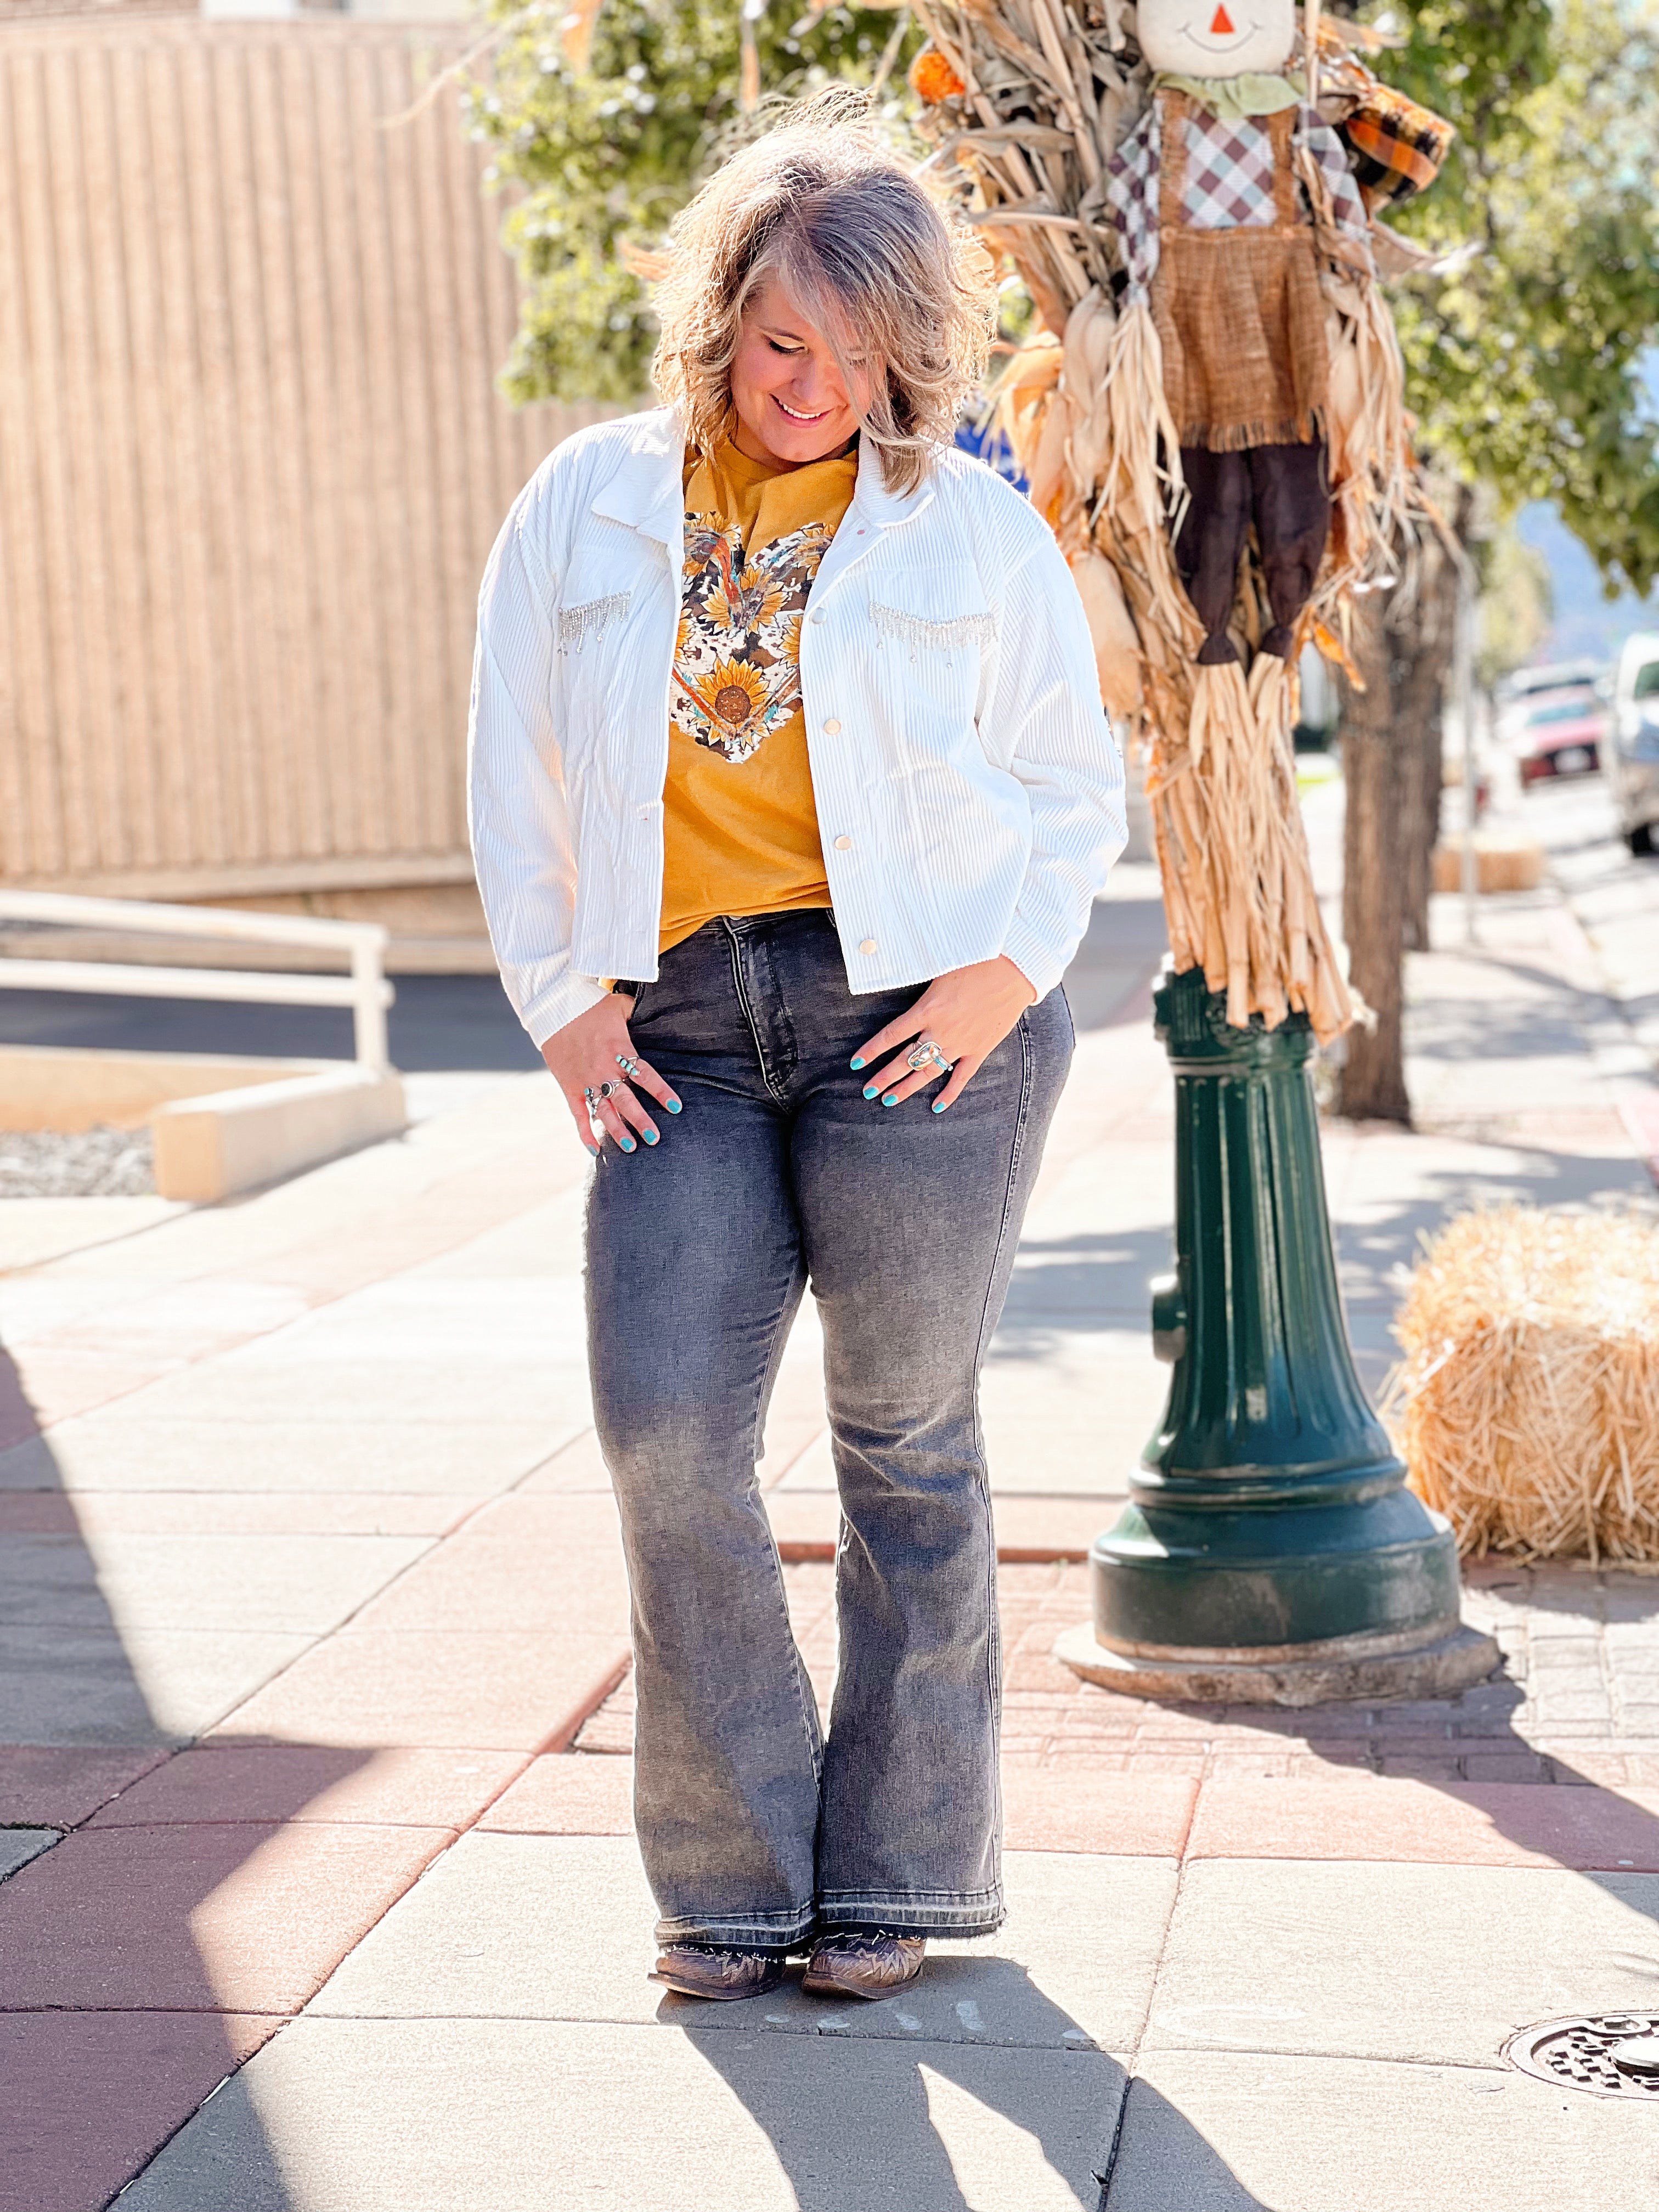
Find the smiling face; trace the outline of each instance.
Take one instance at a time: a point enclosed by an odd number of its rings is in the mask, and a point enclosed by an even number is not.
[[[1154,70],[1206,78],[1230,78],[1249,73],[1276,74],[1285,67],[1291,52],[1296,29],[1296,0],[1139,0],[1137,13],[1139,42],[1147,63]]]
[[[729,373],[732,397],[738,420],[734,441],[749,458],[781,466],[800,466],[844,449],[860,427],[860,410],[867,404],[867,385],[854,374],[852,393],[822,331],[813,325],[775,278],[766,277],[757,286],[744,311],[738,346]]]

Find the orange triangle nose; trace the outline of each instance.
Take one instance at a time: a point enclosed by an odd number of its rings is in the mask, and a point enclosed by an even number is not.
[[[1212,34],[1218,36],[1231,35],[1236,27],[1224,4],[1218,4],[1210,26]]]

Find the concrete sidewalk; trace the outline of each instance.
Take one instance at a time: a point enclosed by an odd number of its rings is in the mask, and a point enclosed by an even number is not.
[[[1146,1279],[1167,1263],[1170,1200],[1169,1079],[1146,1018],[1161,926],[1151,871],[1123,870],[1072,978],[1080,1045],[985,1383],[1004,1571],[1010,1923],[989,1945],[939,1947],[918,1988],[855,2012],[784,1996],[710,2014],[648,1984],[650,1909],[629,1833],[626,1600],[611,1509],[588,1417],[578,1282],[581,1162],[544,1080],[507,1077],[387,1144],[240,1204],[192,1212],[142,1200],[12,1203],[0,1219],[0,2212],[520,2212],[654,2205],[814,2212],[1638,2212],[1659,2189],[1659,2114],[1532,2081],[1499,2060],[1511,2032],[1560,2014],[1659,2008],[1659,1577],[1481,1567],[1469,1607],[1500,1636],[1507,1673],[1455,1702],[1291,1713],[1148,1707],[1078,1683],[1048,1656],[1054,1633],[1087,1614],[1085,1544],[1111,1518],[1162,1395],[1146,1341]],[[1640,1139],[1655,1088],[1642,1045],[1648,879],[1620,878],[1613,967],[1562,892],[1487,903],[1474,956],[1449,907],[1413,972],[1413,1081],[1425,1131],[1328,1128],[1326,1164],[1353,1329],[1370,1380],[1389,1364],[1388,1321],[1419,1232],[1477,1194],[1511,1189],[1550,1204],[1652,1197]],[[830,1492],[814,1339],[804,1325],[786,1360],[763,1467],[801,1639],[823,1695],[834,1667]],[[1607,836],[1591,793],[1567,827],[1585,851]]]

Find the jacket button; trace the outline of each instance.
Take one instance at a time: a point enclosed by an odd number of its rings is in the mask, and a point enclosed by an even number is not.
[[[822,610],[812,611],[809,617],[809,620],[815,624],[821,624],[828,618]]]
[[[823,725],[824,733],[832,736],[837,735],[841,732],[842,726],[838,719],[831,717],[825,720]]]
[[[853,842],[851,837],[846,835],[840,835],[834,841],[835,849],[844,851],[852,849]]]
[[[860,951],[866,956],[874,955],[878,949],[877,941],[872,939],[866,939],[860,945]]]

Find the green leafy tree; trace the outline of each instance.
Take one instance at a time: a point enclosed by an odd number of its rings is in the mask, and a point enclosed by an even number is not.
[[[503,237],[526,287],[518,337],[502,381],[508,396],[520,403],[541,398],[632,400],[646,390],[656,331],[642,283],[629,266],[624,250],[657,246],[698,179],[742,125],[742,28],[737,0],[608,0],[598,19],[588,69],[573,68],[561,38],[567,1],[494,9],[501,29],[489,76],[465,94],[472,132],[493,143],[495,179],[523,187],[507,218]],[[768,95],[803,93],[834,81],[870,83],[882,70],[902,88],[902,66],[921,40],[905,12],[838,6],[798,18],[789,0],[752,21],[761,83]]]
[[[1659,177],[1656,173],[1653,0],[1407,0],[1407,42],[1378,64],[1381,74],[1455,123],[1460,136],[1436,187],[1401,212],[1397,227],[1452,262],[1394,289],[1420,449],[1453,484],[1442,507],[1489,578],[1504,564],[1475,516],[1496,507],[1499,526],[1530,499],[1553,500],[1613,591],[1621,581],[1644,592],[1659,569],[1659,453],[1643,381],[1644,357],[1659,332]],[[1351,1035],[1340,1085],[1341,1111],[1355,1118],[1409,1118],[1401,1037],[1403,948],[1427,943],[1429,853],[1439,832],[1441,708],[1452,662],[1457,570],[1429,547],[1415,596],[1370,595],[1357,606],[1352,647],[1366,690],[1344,700],[1344,752],[1350,807],[1343,908],[1354,980],[1379,1017],[1374,1029]]]
[[[1659,333],[1659,21],[1652,5],[1611,0],[1424,0],[1412,9],[1410,43],[1380,65],[1389,78],[1457,125],[1457,145],[1434,189],[1402,213],[1399,227],[1428,246],[1462,256],[1449,275],[1414,279],[1400,289],[1395,308],[1424,444],[1467,477],[1495,485],[1506,507],[1547,498],[1597,561],[1608,584],[1644,592],[1659,574],[1659,453],[1643,368]]]

